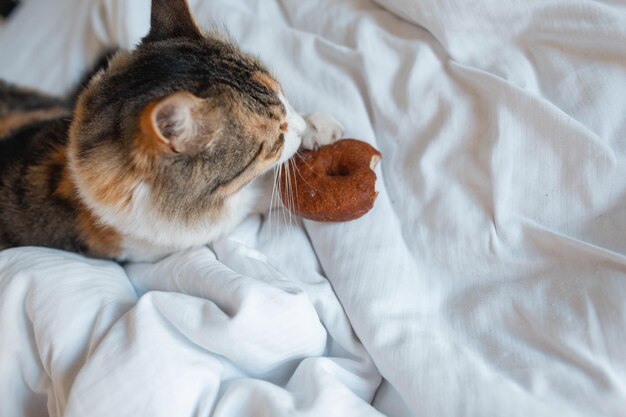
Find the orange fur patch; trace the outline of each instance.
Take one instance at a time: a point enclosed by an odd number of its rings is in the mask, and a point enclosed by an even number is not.
[[[90,189],[95,191],[92,196],[97,202],[109,207],[114,207],[118,209],[123,209],[130,204],[132,197],[133,191],[140,180],[134,172],[130,170],[126,175],[120,175],[116,173],[119,164],[111,161],[110,163],[110,170],[106,173],[86,168],[82,171],[83,176],[82,180]]]
[[[99,224],[90,211],[83,207],[78,214],[78,230],[79,234],[88,247],[91,256],[103,258],[113,258],[121,254],[121,246],[122,240],[120,235],[112,228]]]
[[[107,154],[103,151],[98,157],[103,163],[95,166],[82,166],[80,169],[80,177],[82,182],[91,190],[93,190],[92,196],[97,202],[107,206],[122,209],[128,206],[132,198],[132,193],[136,185],[139,183],[140,179],[137,173],[137,167],[131,166],[126,166],[123,172],[119,170],[119,166],[124,166],[114,154]],[[84,110],[80,99],[74,113],[74,121],[72,128],[80,123],[84,115]],[[69,152],[74,155],[78,154],[74,143],[70,142],[70,147]],[[78,132],[71,132],[69,136],[76,136]]]
[[[82,240],[88,248],[90,256],[105,258],[113,258],[121,254],[121,248],[122,238],[113,228],[103,225],[98,221],[87,207],[79,200],[74,186],[71,181],[67,167],[64,168],[63,173],[55,194],[63,198],[74,201],[78,208],[77,219],[77,231]]]
[[[55,196],[70,202],[75,206],[77,211],[76,215],[77,220],[76,224],[77,232],[83,243],[87,246],[90,256],[105,258],[114,258],[121,253],[121,246],[122,240],[120,235],[113,229],[107,226],[101,225],[86,206],[81,201],[71,178],[67,164],[66,148],[57,148],[46,162],[38,166],[29,173],[32,181],[47,184],[55,166],[63,166],[61,173],[61,177],[53,194]]]
[[[55,107],[55,108],[32,111],[28,112],[10,113],[1,117],[0,118],[0,137],[4,136],[13,131],[19,128],[35,122],[53,119],[59,117],[69,114],[67,110],[63,108]]]
[[[265,73],[261,72],[256,72],[252,77],[252,79],[258,82],[262,85],[278,94],[280,93],[280,87],[278,83]]]
[[[165,152],[172,152],[171,148],[162,140],[158,136],[158,134],[155,129],[153,118],[153,113],[159,102],[157,101],[147,106],[141,113],[139,122],[140,128],[134,142],[135,146],[133,153],[133,159],[142,171],[149,171],[153,169],[158,158]]]

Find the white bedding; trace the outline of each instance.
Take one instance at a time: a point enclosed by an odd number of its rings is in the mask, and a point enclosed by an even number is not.
[[[626,5],[619,1],[547,0],[541,2],[437,0],[308,0],[198,0],[191,3],[200,24],[221,22],[245,49],[259,54],[281,80],[292,103],[300,111],[327,110],[346,125],[348,135],[374,143],[383,153],[379,200],[373,212],[356,222],[330,225],[249,218],[232,237],[207,248],[177,254],[155,265],[120,266],[46,249],[24,248],[0,252],[0,416],[207,416],[363,416],[384,414],[391,416],[626,416],[626,47]],[[132,46],[148,28],[148,0],[28,0],[0,30],[0,77],[59,93],[65,92],[102,48],[116,44]]]

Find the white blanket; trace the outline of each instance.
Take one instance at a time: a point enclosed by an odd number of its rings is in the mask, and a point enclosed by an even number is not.
[[[27,248],[0,253],[0,415],[104,416],[147,415],[153,416],[378,415],[369,403],[384,376],[373,405],[391,416],[626,416],[626,102],[626,7],[623,3],[582,0],[529,2],[486,0],[378,0],[378,4],[356,0],[195,1],[191,3],[200,24],[222,23],[244,48],[261,56],[279,77],[295,107],[304,112],[324,109],[346,124],[348,135],[374,143],[383,153],[379,200],[374,210],[357,222],[330,225],[249,218],[232,237],[207,248],[175,255],[155,265],[118,266],[56,251]],[[148,0],[94,0],[29,0],[0,31],[0,77],[60,93],[66,90],[102,48],[116,44],[131,46],[148,30]]]

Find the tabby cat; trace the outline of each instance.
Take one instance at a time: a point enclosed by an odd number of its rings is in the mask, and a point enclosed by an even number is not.
[[[152,0],[151,30],[134,51],[120,51],[112,57],[107,67],[94,75],[82,90],[74,104],[0,82],[0,249],[19,246],[44,246],[79,252],[92,256],[120,260],[153,260],[181,249],[206,244],[226,234],[271,193],[260,179],[272,168],[288,160],[300,146],[311,147],[331,142],[342,134],[342,127],[331,117],[319,112],[303,119],[288,104],[276,79],[255,59],[218,34],[204,35],[196,25],[185,0]]]

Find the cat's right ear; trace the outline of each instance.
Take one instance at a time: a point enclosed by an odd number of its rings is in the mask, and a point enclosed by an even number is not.
[[[140,126],[143,134],[154,147],[164,149],[176,153],[192,153],[206,147],[215,133],[221,129],[222,121],[221,113],[218,109],[209,107],[205,101],[188,92],[178,92],[164,98],[148,106],[142,113],[140,117]]]
[[[187,0],[152,0],[151,15],[151,26],[149,34],[143,40],[144,43],[160,41],[178,37],[194,38],[203,37],[195,22],[188,5]]]

